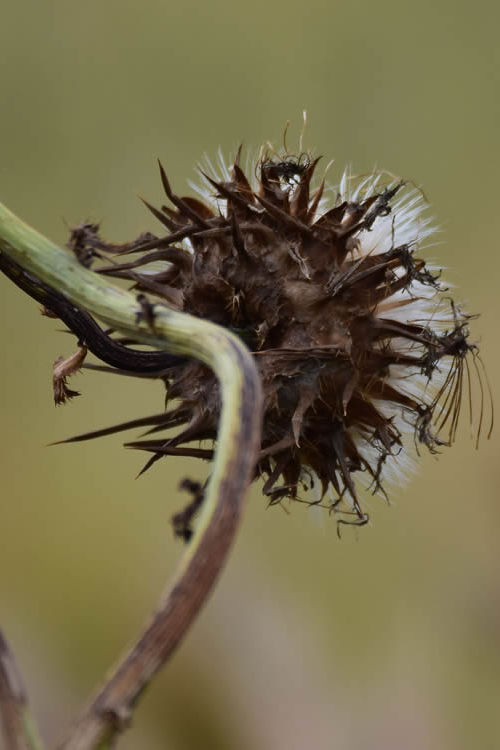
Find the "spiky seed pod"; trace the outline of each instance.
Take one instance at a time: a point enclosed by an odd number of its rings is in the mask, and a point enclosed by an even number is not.
[[[223,164],[205,177],[200,199],[175,195],[160,164],[161,181],[171,205],[157,208],[145,203],[168,232],[165,236],[142,235],[133,243],[115,246],[101,240],[97,225],[82,225],[72,232],[70,246],[88,267],[93,257],[113,259],[97,272],[134,281],[145,316],[154,324],[154,304],[162,303],[236,331],[255,355],[265,392],[263,440],[256,475],[264,477],[264,493],[272,503],[298,496],[300,486],[315,486],[331,508],[342,513],[340,521],[361,524],[368,519],[358,499],[355,478],[359,477],[376,492],[382,489],[383,480],[404,461],[404,435],[410,433],[432,451],[453,441],[457,427],[464,379],[469,378],[468,353],[478,374],[477,349],[468,342],[467,316],[445,298],[438,276],[415,252],[432,231],[427,218],[422,218],[423,198],[399,180],[380,188],[381,175],[373,175],[351,186],[345,174],[332,202],[323,182],[311,188],[319,160],[307,155],[264,156],[245,173],[240,164],[240,150],[230,170]],[[211,458],[212,450],[198,443],[216,440],[220,404],[219,389],[213,374],[199,362],[168,358],[152,351],[147,365],[134,367],[135,372],[164,379],[171,408],[159,414],[79,437],[83,439],[146,424],[152,435],[173,427],[180,429],[174,437],[151,437],[127,445],[152,453],[146,467],[167,454]],[[136,252],[134,261],[121,257]]]

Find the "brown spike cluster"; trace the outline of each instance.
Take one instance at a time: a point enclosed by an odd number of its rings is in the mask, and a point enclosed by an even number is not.
[[[326,497],[327,506],[341,513],[340,522],[363,524],[368,519],[359,502],[355,479],[364,477],[375,492],[380,490],[387,463],[397,468],[404,432],[412,431],[416,439],[433,450],[454,440],[465,378],[470,378],[467,354],[479,374],[477,350],[468,343],[467,317],[441,298],[441,285],[422,259],[415,257],[419,232],[419,198],[414,191],[406,195],[402,181],[376,190],[376,177],[326,204],[324,183],[311,187],[318,161],[306,155],[260,158],[250,179],[241,168],[239,151],[235,162],[222,178],[204,174],[209,190],[205,200],[175,195],[160,164],[161,181],[171,206],[147,207],[169,233],[159,237],[146,233],[130,244],[114,245],[102,241],[97,225],[85,224],[72,231],[70,246],[86,266],[99,259],[97,272],[131,281],[139,293],[144,314],[154,324],[154,305],[163,304],[216,323],[237,333],[254,353],[265,391],[264,431],[256,475],[264,477],[264,492],[272,503],[299,497],[301,487],[317,487],[317,503]],[[164,412],[74,438],[83,439],[146,425],[149,437],[126,444],[152,454],[145,468],[164,456],[179,455],[210,459],[217,432],[220,403],[218,385],[212,373],[201,363],[154,353],[143,353],[133,371],[126,366],[117,372],[164,378],[168,408]],[[109,337],[109,343],[132,352],[132,342]],[[161,431],[177,428],[175,437],[162,437]]]

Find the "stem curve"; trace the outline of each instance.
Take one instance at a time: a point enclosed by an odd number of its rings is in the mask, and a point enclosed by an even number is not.
[[[251,353],[237,337],[215,324],[155,305],[154,329],[139,320],[140,307],[133,294],[108,283],[103,277],[84,268],[69,254],[28,226],[0,204],[0,251],[26,271],[67,298],[71,302],[99,318],[107,324],[141,342],[171,353],[197,358],[213,370],[219,381],[222,401],[216,452],[198,524],[173,583],[164,592],[156,611],[137,640],[126,653],[83,712],[59,747],[63,750],[83,750],[107,747],[128,724],[137,701],[154,676],[165,663],[192,623],[211,590],[228,554],[239,523],[246,491],[252,477],[260,441],[262,398],[260,379]]]

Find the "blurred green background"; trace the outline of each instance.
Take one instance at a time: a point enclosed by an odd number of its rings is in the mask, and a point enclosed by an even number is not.
[[[241,140],[253,148],[268,138],[279,144],[285,120],[292,120],[290,140],[298,134],[303,108],[308,112],[307,146],[335,161],[330,178],[337,179],[345,163],[364,173],[377,164],[423,185],[441,228],[440,245],[428,251],[443,264],[460,300],[482,317],[473,323],[498,401],[498,174],[499,95],[498,4],[483,1],[359,2],[184,2],[108,0],[3,0],[0,29],[0,166],[1,200],[35,227],[63,244],[67,227],[84,219],[102,220],[106,236],[122,242],[155,225],[136,197],[138,193],[157,203],[162,195],[154,159],[162,157],[176,190],[183,192],[201,154],[233,149]],[[175,657],[148,693],[120,747],[149,750],[206,748],[250,750],[500,748],[500,577],[497,433],[476,452],[464,417],[456,446],[437,460],[425,454],[410,485],[392,492],[392,506],[368,496],[372,525],[357,532],[348,528],[339,543],[334,521],[296,505],[288,516],[278,508],[267,509],[258,486],[253,487],[241,533],[218,589]],[[44,735],[53,742],[151,610],[183,549],[172,537],[169,519],[185,502],[176,489],[182,476],[202,476],[207,467],[188,461],[166,460],[134,482],[144,456],[123,450],[119,436],[88,444],[47,448],[48,441],[158,410],[163,398],[161,386],[86,372],[72,381],[84,396],[56,411],[51,397],[51,363],[58,355],[72,352],[71,341],[6,279],[0,278],[0,343],[1,482],[0,593],[1,622],[19,658]]]

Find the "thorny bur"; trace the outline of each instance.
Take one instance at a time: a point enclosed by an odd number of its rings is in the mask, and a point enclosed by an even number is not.
[[[408,453],[421,442],[432,452],[454,442],[464,390],[471,410],[471,378],[477,376],[480,394],[477,440],[482,429],[488,383],[476,346],[469,342],[468,317],[450,299],[438,273],[420,257],[420,247],[433,232],[421,192],[399,181],[384,183],[381,173],[354,180],[345,173],[337,189],[326,188],[324,180],[312,188],[319,161],[308,154],[295,155],[266,153],[243,170],[240,150],[229,168],[221,156],[215,168],[210,164],[197,198],[176,196],[160,164],[163,187],[170,204],[157,208],[145,203],[167,232],[160,235],[144,234],[130,244],[114,245],[101,239],[98,225],[84,224],[71,231],[70,246],[82,263],[99,273],[133,281],[142,316],[153,327],[155,305],[162,304],[214,322],[237,333],[255,355],[265,393],[263,438],[255,476],[264,478],[263,491],[273,505],[289,498],[325,505],[337,514],[338,523],[365,524],[368,517],[359,498],[357,484],[382,493],[385,480],[397,481],[405,471]],[[218,384],[210,370],[198,362],[159,353],[133,350],[133,344],[66,318],[65,322],[108,366],[98,368],[164,380],[169,408],[156,414],[72,439],[76,441],[146,425],[149,437],[126,444],[152,454],[144,469],[168,454],[210,459],[217,431],[220,402]],[[178,428],[175,437],[162,437],[159,432]],[[316,494],[308,501],[301,491],[314,488]],[[91,345],[97,334],[101,348]],[[188,525],[179,534],[189,538]]]

